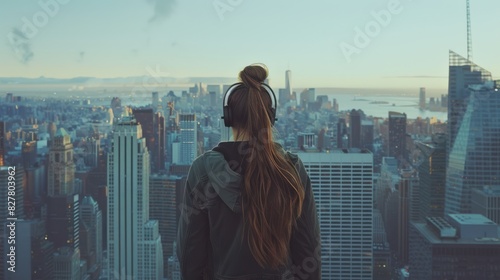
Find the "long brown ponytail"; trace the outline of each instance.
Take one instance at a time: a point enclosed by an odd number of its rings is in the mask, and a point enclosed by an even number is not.
[[[228,102],[233,118],[233,127],[237,130],[239,135],[249,139],[249,147],[246,152],[247,164],[244,179],[244,191],[242,197],[242,206],[249,247],[256,261],[263,267],[277,268],[286,264],[289,248],[289,244],[293,226],[301,213],[304,193],[300,178],[294,166],[288,157],[274,144],[270,117],[271,100],[261,84],[267,77],[267,70],[258,64],[245,67],[238,75],[245,86],[231,94]]]

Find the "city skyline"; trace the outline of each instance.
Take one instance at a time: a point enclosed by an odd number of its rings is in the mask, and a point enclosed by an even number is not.
[[[4,34],[4,43],[0,45],[0,59],[10,66],[0,70],[0,77],[41,77],[68,78],[82,76],[89,76],[101,78],[152,75],[148,70],[153,69],[162,76],[175,77],[235,77],[242,66],[256,62],[263,62],[270,68],[270,81],[277,86],[285,86],[284,72],[290,68],[293,72],[293,87],[370,87],[379,88],[420,87],[445,89],[447,85],[447,63],[446,54],[450,49],[460,54],[466,55],[466,30],[465,1],[414,1],[400,0],[372,1],[361,6],[357,3],[344,3],[340,6],[332,1],[320,1],[313,4],[309,3],[277,1],[273,2],[216,0],[199,3],[187,3],[176,1],[137,1],[121,6],[116,0],[97,4],[97,1],[43,0],[38,3],[10,2],[2,4],[4,13],[1,17],[0,34]],[[500,7],[498,1],[471,1],[472,37],[475,62],[493,73],[500,73],[500,57],[493,55],[500,39],[490,35],[490,27],[500,25],[495,13]]]

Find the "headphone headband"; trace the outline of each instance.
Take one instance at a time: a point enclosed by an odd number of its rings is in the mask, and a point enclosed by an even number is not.
[[[224,95],[223,102],[223,114],[224,114],[222,118],[224,121],[226,127],[230,127],[232,123],[232,121],[228,103],[230,95],[237,89],[239,88],[246,87],[242,82],[237,82],[239,83],[232,84],[225,93]],[[259,84],[265,89],[271,100],[271,106],[272,116],[270,116],[271,120],[271,124],[274,125],[275,120],[276,108],[277,103],[276,96],[270,86],[264,83]]]
[[[228,106],[229,97],[233,92],[235,90],[240,87],[246,87],[243,83],[239,82],[234,84],[229,87],[224,96],[224,99],[223,106]],[[274,93],[270,86],[264,83],[261,83],[261,87],[263,87],[266,91],[270,97],[271,101],[271,107],[275,109],[276,109],[276,103],[277,103],[275,94]]]

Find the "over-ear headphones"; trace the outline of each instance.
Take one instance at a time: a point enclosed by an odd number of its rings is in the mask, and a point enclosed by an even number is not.
[[[222,118],[224,121],[225,127],[231,127],[233,122],[230,107],[229,109],[228,103],[230,95],[236,90],[246,86],[240,82],[232,85],[227,90],[224,95],[223,102],[223,114]],[[270,118],[271,125],[274,125],[276,118],[276,110],[277,102],[276,97],[273,91],[270,86],[262,82],[261,85],[266,91],[271,99]]]

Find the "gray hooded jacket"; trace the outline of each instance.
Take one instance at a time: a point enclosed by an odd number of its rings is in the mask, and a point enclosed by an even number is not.
[[[267,279],[321,279],[320,237],[316,209],[310,180],[302,163],[298,156],[284,151],[294,164],[300,176],[305,192],[302,212],[292,233],[290,244],[290,253],[287,266],[274,270],[260,267],[252,255],[247,241],[243,240],[244,232],[244,220],[241,213],[242,175],[244,171],[244,165],[237,164],[243,162],[244,156],[241,152],[241,146],[246,142],[223,142],[213,150],[205,153],[196,159],[191,166],[186,183],[179,224],[177,242],[177,254],[180,262],[182,279],[186,280],[197,279],[230,279],[234,280]]]

